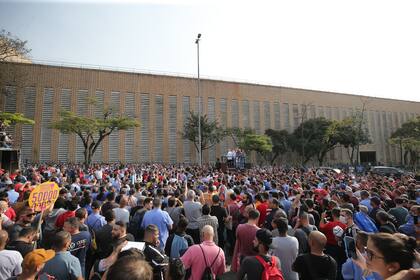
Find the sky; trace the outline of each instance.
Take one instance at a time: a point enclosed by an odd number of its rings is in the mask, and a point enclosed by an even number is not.
[[[200,73],[203,77],[283,86],[407,100],[420,101],[420,16],[420,1],[356,0],[351,1],[329,0],[256,1],[216,0],[210,1],[172,0],[126,1],[98,0],[72,1],[66,0],[42,1],[0,0],[0,27],[27,41],[34,61],[47,61],[140,69],[146,71],[177,73],[181,75],[195,76],[197,72],[197,50],[195,40],[198,33],[202,34],[200,45]]]

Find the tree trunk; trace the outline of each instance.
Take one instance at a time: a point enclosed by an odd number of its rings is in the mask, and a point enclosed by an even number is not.
[[[90,149],[87,147],[86,146],[84,153],[84,162],[85,168],[89,168],[91,159],[90,154]]]

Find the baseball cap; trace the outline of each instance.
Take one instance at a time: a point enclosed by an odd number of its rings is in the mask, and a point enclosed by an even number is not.
[[[42,264],[48,261],[54,257],[55,256],[55,252],[54,250],[36,249],[26,255],[22,263],[22,267],[25,268],[33,268]]]
[[[271,248],[273,248],[272,243],[272,234],[269,230],[265,229],[259,229],[256,233],[256,238],[262,243],[267,246]]]

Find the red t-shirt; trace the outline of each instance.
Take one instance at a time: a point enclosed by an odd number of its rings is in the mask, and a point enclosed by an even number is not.
[[[260,214],[258,224],[260,227],[264,223],[267,215],[268,203],[268,202],[264,201],[266,202],[261,203],[256,207]]]
[[[11,207],[9,207],[5,212],[4,214],[11,220],[14,221],[16,217],[16,215],[15,210]]]
[[[75,211],[68,211],[58,216],[56,221],[55,226],[59,229],[63,228],[64,224],[64,223],[68,218],[76,216],[75,215]]]
[[[338,225],[339,226],[344,230],[345,230],[347,226],[344,224],[338,221],[332,221],[322,225],[320,223],[320,231],[324,233],[326,235],[327,239],[327,244],[334,245],[338,245],[337,241],[333,232],[333,228]]]

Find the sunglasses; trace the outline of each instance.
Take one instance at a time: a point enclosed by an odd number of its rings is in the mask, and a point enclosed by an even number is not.
[[[376,253],[366,247],[365,248],[367,258],[371,261],[374,259],[372,258],[384,259],[384,257],[382,256],[378,256],[380,255],[374,254]]]

